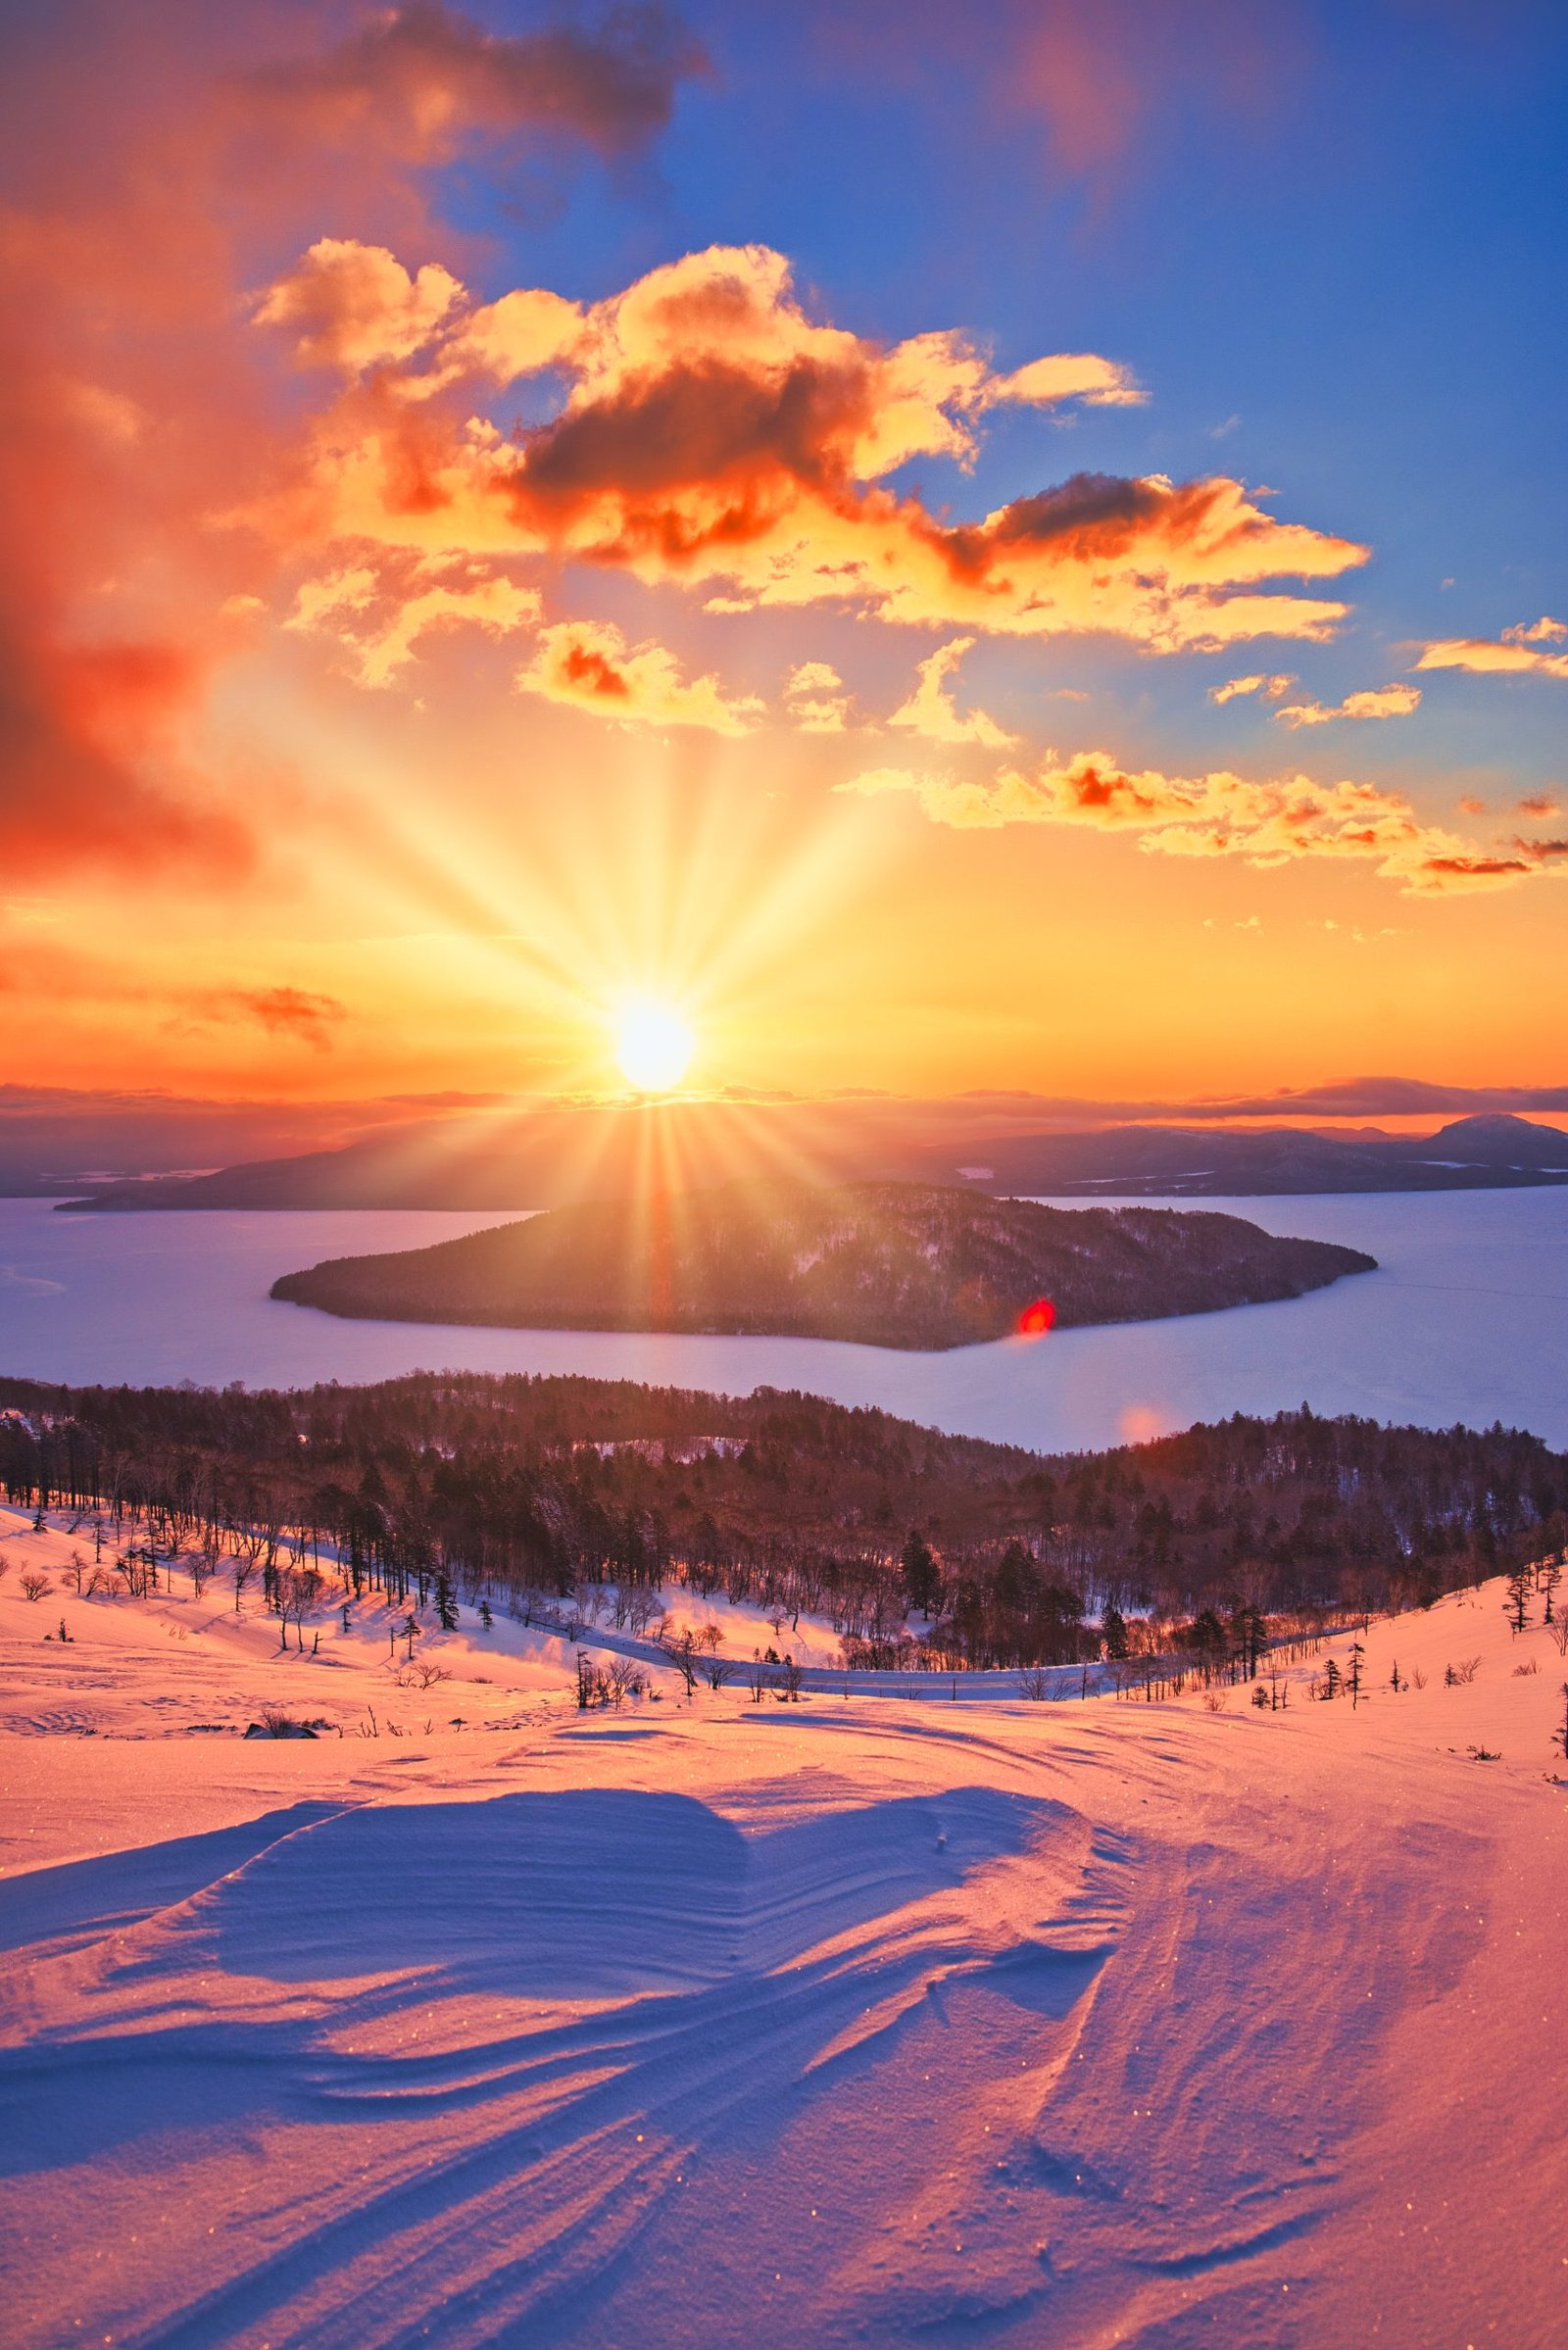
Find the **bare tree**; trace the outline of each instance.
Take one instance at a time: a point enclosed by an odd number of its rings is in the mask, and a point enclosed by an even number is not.
[[[240,1613],[242,1593],[256,1572],[256,1559],[235,1553],[230,1571],[235,1597],[235,1615]]]
[[[425,1691],[451,1678],[449,1669],[432,1658],[423,1658],[408,1662],[397,1675],[398,1686]]]
[[[639,1586],[634,1589],[628,1605],[627,1618],[629,1629],[638,1636],[644,1635],[655,1617],[662,1611],[662,1603],[659,1591],[655,1587]]]
[[[24,1597],[30,1602],[36,1603],[53,1591],[54,1587],[50,1576],[38,1570],[30,1569],[24,1572],[20,1579],[20,1587]]]
[[[604,1670],[603,1679],[608,1689],[611,1703],[617,1712],[627,1696],[641,1696],[646,1689],[646,1677],[641,1667],[632,1659],[620,1655],[612,1658]]]
[[[685,1629],[672,1640],[665,1642],[665,1652],[671,1663],[683,1678],[688,1700],[694,1690],[698,1669],[698,1651],[690,1631]]]

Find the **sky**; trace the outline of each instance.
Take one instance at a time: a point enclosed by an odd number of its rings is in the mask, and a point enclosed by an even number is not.
[[[1014,1091],[1096,1101],[1269,1095],[1378,1071],[1451,1089],[1559,1086],[1568,837],[1563,247],[1568,25],[1558,8],[1443,0],[1126,0],[585,9],[64,3],[0,9],[0,226],[10,290],[0,464],[0,1084],[288,1105],[613,1093],[616,1020],[629,998],[670,1005],[694,1033],[693,1089],[741,1096]]]

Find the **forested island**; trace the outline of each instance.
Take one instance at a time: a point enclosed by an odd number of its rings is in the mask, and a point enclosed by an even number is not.
[[[568,1206],[418,1250],[336,1259],[278,1279],[270,1296],[347,1317],[500,1325],[813,1337],[906,1349],[943,1349],[1006,1337],[1042,1299],[1060,1327],[1152,1319],[1298,1297],[1351,1273],[1376,1269],[1372,1256],[1325,1242],[1272,1236],[1233,1215],[1154,1209],[1061,1209],[944,1187],[887,1183],[836,1186],[772,1180]]]
[[[0,1490],[15,1506],[77,1513],[83,1572],[146,1577],[174,1551],[236,1558],[256,1571],[304,1567],[411,1604],[529,1606],[613,1586],[623,1612],[672,1583],[829,1618],[851,1662],[994,1666],[1115,1654],[1141,1637],[1180,1647],[1199,1624],[1255,1616],[1301,1623],[1327,1611],[1418,1605],[1568,1542],[1568,1457],[1523,1432],[1400,1429],[1302,1410],[1267,1420],[1242,1417],[1104,1453],[1049,1457],[768,1388],[742,1398],[587,1379],[445,1373],[368,1386],[280,1392],[85,1389],[0,1380]]]

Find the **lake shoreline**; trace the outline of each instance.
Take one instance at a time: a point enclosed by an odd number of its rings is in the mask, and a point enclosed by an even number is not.
[[[1381,1269],[1296,1299],[1164,1321],[1055,1331],[1043,1341],[1004,1341],[924,1357],[825,1341],[514,1330],[344,1321],[269,1300],[271,1281],[312,1257],[413,1246],[487,1228],[503,1218],[423,1211],[172,1211],[149,1218],[59,1218],[48,1201],[0,1199],[0,1371],[69,1384],[356,1384],[420,1368],[581,1373],[745,1395],[763,1384],[884,1408],[930,1426],[1047,1450],[1094,1449],[1243,1411],[1267,1414],[1297,1407],[1432,1427],[1501,1422],[1568,1445],[1568,1193],[1548,1188],[1501,1193],[1291,1198],[1239,1206],[1266,1229],[1365,1248]]]

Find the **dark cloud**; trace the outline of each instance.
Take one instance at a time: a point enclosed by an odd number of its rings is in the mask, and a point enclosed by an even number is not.
[[[325,53],[265,67],[243,77],[248,94],[277,112],[294,135],[376,144],[417,164],[446,161],[466,135],[503,137],[519,131],[566,136],[610,157],[642,148],[667,123],[680,81],[705,69],[703,51],[676,18],[660,7],[614,9],[591,29],[564,23],[518,35],[494,34],[433,0],[415,0],[374,20]]]
[[[517,490],[524,505],[551,509],[612,491],[625,506],[630,539],[665,527],[662,508],[638,517],[637,502],[699,485],[737,493],[717,500],[709,530],[718,538],[766,527],[791,485],[849,489],[853,443],[869,419],[872,404],[867,370],[800,358],[779,372],[755,371],[710,361],[629,382],[614,398],[569,413],[531,437]]]

